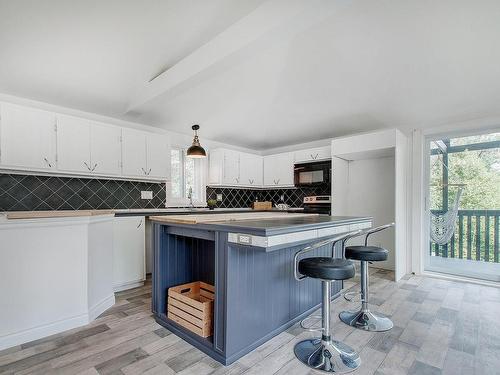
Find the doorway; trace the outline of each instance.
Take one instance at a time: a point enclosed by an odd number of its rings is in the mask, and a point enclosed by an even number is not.
[[[427,138],[428,177],[428,187],[426,197],[427,216],[429,225],[428,248],[424,261],[424,270],[500,282],[500,260],[499,237],[500,205],[500,132],[481,134],[451,137]]]

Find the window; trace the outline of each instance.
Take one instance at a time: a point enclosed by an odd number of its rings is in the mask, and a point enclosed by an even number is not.
[[[190,204],[189,195],[191,189],[193,204],[197,206],[206,206],[206,201],[205,183],[206,163],[205,159],[195,159],[186,157],[186,150],[178,148],[171,148],[171,187],[168,202],[168,206],[186,206]]]

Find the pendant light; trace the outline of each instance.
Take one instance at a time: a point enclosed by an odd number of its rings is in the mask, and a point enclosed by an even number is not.
[[[201,126],[197,125],[193,125],[192,128],[194,132],[194,136],[192,145],[188,148],[187,153],[186,152],[187,157],[196,158],[201,158],[206,157],[206,152],[200,144],[197,132]]]

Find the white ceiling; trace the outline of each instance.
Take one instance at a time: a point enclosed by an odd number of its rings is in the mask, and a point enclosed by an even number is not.
[[[302,14],[278,17],[265,7],[273,2],[275,10],[287,3],[279,0],[143,1],[53,1],[0,0],[0,92],[143,123],[189,134],[191,124],[200,123],[202,137],[259,150],[362,131],[390,127],[408,129],[500,115],[500,1],[434,0],[320,1],[305,3],[301,0],[286,0],[303,13],[304,22],[299,22]],[[157,91],[145,101],[136,101],[137,95],[150,89],[149,80],[167,67],[183,67],[185,57],[208,56],[211,50],[215,61],[199,71],[192,67],[180,90]],[[210,42],[221,41],[222,31],[241,39],[249,35],[237,35],[237,26],[246,20],[263,27],[254,27],[255,38],[238,44],[240,54],[222,56],[221,48],[210,50]],[[287,32],[278,35],[277,28],[262,31],[269,22],[282,23]],[[311,3],[318,8],[306,15],[300,8]],[[161,76],[169,79],[177,72],[173,68]]]

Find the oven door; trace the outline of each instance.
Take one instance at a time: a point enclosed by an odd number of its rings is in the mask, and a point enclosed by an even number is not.
[[[303,212],[306,213],[315,213],[320,214],[331,215],[331,205],[329,204],[317,204],[311,203],[313,204],[308,204],[304,205],[304,209]]]

